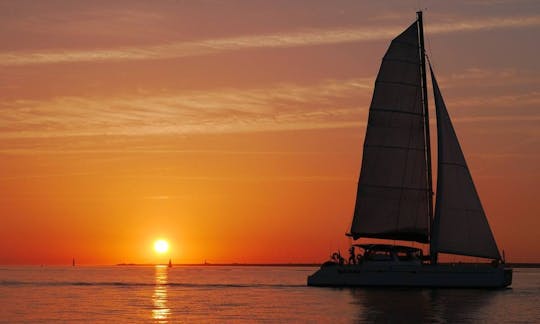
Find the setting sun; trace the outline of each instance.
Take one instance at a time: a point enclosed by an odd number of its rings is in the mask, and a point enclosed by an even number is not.
[[[169,249],[169,245],[167,241],[161,239],[154,242],[154,249],[157,253],[161,254],[166,253]]]

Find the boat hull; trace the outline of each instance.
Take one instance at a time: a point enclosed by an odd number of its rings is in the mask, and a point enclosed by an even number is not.
[[[308,286],[335,287],[423,287],[456,288],[501,288],[509,286],[512,282],[512,268],[506,268],[502,265],[494,266],[486,264],[449,264],[427,265],[418,264],[410,265],[383,265],[361,264],[359,265],[327,265],[323,266],[307,279]]]

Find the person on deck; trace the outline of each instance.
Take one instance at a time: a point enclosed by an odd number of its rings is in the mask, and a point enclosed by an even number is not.
[[[355,248],[356,247],[352,246],[349,248],[349,252],[350,256],[348,262],[350,264],[356,264]]]

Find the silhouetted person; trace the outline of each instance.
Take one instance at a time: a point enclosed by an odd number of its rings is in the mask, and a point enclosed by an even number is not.
[[[349,249],[349,255],[350,253],[349,261],[348,259],[349,264],[356,264],[355,247],[353,246],[352,245]]]

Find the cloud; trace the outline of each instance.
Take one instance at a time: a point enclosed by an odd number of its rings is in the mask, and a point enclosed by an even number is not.
[[[168,200],[175,197],[171,197],[167,195],[160,195],[158,196],[147,196],[143,197],[144,199],[151,200]]]
[[[479,31],[496,29],[529,27],[536,26],[540,26],[540,15],[535,15],[533,16],[511,17],[484,18],[461,21],[456,21],[454,20],[444,23],[435,24],[426,26],[426,33],[433,33],[437,34],[442,33],[463,32],[468,31]]]
[[[454,92],[469,92],[473,88],[477,97],[479,92],[485,94],[494,93],[501,96],[504,93],[513,93],[514,98],[509,98],[521,104],[525,103],[532,104],[538,100],[538,94],[536,90],[529,94],[528,91],[540,87],[540,78],[532,69],[499,68],[473,67],[469,67],[461,70],[455,70],[447,75],[441,75],[437,77],[443,89],[455,88]],[[489,99],[488,94],[482,98],[475,98],[476,102],[469,102],[472,104],[478,104],[478,100],[484,101]],[[505,102],[493,102],[497,106],[506,105],[508,100]],[[525,93],[525,95],[520,95],[520,93]]]
[[[311,129],[359,126],[358,117],[361,110],[356,104],[361,101],[367,102],[372,84],[372,79],[347,79],[343,80],[325,80],[313,85],[279,84],[266,88],[244,89],[223,89],[157,94],[152,96],[144,95],[133,95],[109,97],[63,97],[41,100],[23,100],[5,101],[0,104],[0,139],[27,138],[44,138],[73,136],[179,134],[204,133],[231,133],[296,129]],[[363,95],[366,100],[359,100]]]
[[[507,122],[505,123],[512,122],[540,122],[540,115],[502,115],[498,116],[480,116],[462,117],[452,118],[453,123],[467,123],[488,122]]]
[[[523,84],[540,83],[540,80],[533,72],[525,70],[520,70],[513,68],[488,68],[470,67],[463,70],[452,73],[447,77],[440,79],[444,81],[445,87],[454,86],[463,86],[465,80],[465,86],[468,86],[467,81],[477,82],[481,80],[481,84],[475,84],[478,86],[505,86],[519,84]]]
[[[365,120],[373,83],[369,78],[350,79],[328,79],[313,84],[303,85],[291,83],[281,83],[266,87],[246,89],[225,88],[202,91],[164,92],[151,95],[137,94],[102,97],[60,97],[38,100],[21,100],[4,101],[0,103],[0,139],[48,138],[78,136],[124,135],[128,136],[232,133],[361,127]],[[540,91],[530,91],[518,93],[500,93],[496,95],[452,98],[446,102],[455,114],[453,121],[458,122],[537,121],[540,117],[530,108],[540,106]],[[515,74],[511,72],[487,72],[474,70],[465,70],[464,75],[472,74],[479,83],[495,74]],[[459,73],[448,78],[459,82],[462,77]]]
[[[12,66],[36,64],[116,61],[135,60],[145,60],[179,58],[197,56],[245,49],[260,48],[282,48],[315,45],[331,44],[367,40],[383,39],[388,38],[395,34],[395,30],[384,29],[372,31],[368,29],[362,30],[336,29],[338,30],[316,30],[300,32],[285,33],[245,36],[225,38],[210,39],[198,41],[178,42],[172,42],[160,45],[137,47],[127,47],[112,49],[81,50],[21,52],[0,53],[0,66]]]
[[[221,182],[219,181],[228,182],[259,182],[263,181],[274,182],[344,182],[356,182],[357,180],[356,175],[344,176],[332,176],[316,175],[294,176],[245,176],[240,178],[235,176],[173,176],[167,175],[165,178],[184,181],[210,181]],[[152,197],[146,197],[146,199],[168,199],[161,196],[154,196]],[[159,176],[151,175],[154,179]]]
[[[87,62],[102,62],[136,60],[151,60],[190,57],[247,49],[268,48],[284,48],[335,44],[377,40],[387,40],[398,34],[404,27],[384,27],[372,28],[364,26],[353,28],[317,29],[269,34],[252,35],[191,41],[171,42],[163,44],[147,46],[83,50],[18,51],[14,52],[5,52],[0,54],[0,66],[15,66],[41,64]],[[432,34],[440,34],[458,32],[490,30],[495,29],[540,26],[540,16],[530,16],[480,19],[463,21],[454,21],[426,26],[426,32]]]
[[[483,96],[462,98],[449,101],[448,100],[449,106],[456,107],[489,107],[492,109],[497,107],[502,108],[514,109],[517,107],[538,107],[540,104],[540,91],[531,91],[531,92],[511,94],[504,94]],[[533,118],[533,116],[529,116],[528,118]],[[503,115],[501,118],[505,118]]]

